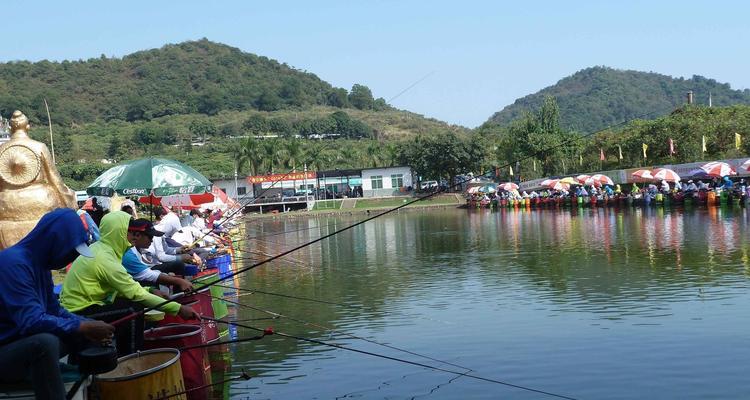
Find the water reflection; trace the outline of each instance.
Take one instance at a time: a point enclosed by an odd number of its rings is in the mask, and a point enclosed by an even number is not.
[[[460,363],[469,364],[483,375],[508,379],[581,397],[600,398],[651,397],[660,392],[667,397],[699,398],[717,394],[745,393],[749,388],[739,371],[725,365],[721,356],[750,355],[750,343],[739,341],[731,350],[714,347],[716,332],[743,332],[748,326],[746,305],[748,268],[747,215],[744,209],[704,209],[686,210],[597,208],[576,210],[526,210],[410,212],[385,216],[305,248],[285,259],[257,269],[243,277],[243,285],[268,291],[322,299],[338,304],[323,304],[254,294],[240,299],[262,308]],[[330,398],[334,397],[405,398],[428,395],[434,398],[492,398],[499,393],[517,398],[537,398],[523,393],[502,391],[462,379],[446,385],[447,377],[324,347],[275,338],[233,348],[235,369],[249,368],[262,377],[254,382],[237,384],[236,392],[260,398]],[[358,216],[252,221],[247,224],[246,253],[262,259],[355,223]],[[396,356],[402,354],[331,333],[327,330],[281,319],[274,321],[276,329]],[[620,396],[633,390],[627,380],[656,379],[660,383],[637,396]],[[655,355],[661,368],[680,368],[683,373],[675,376],[628,359]],[[259,318],[258,312],[238,307],[238,319]],[[696,366],[681,358],[687,354],[709,360]],[[603,368],[620,374],[612,377],[598,375]]]

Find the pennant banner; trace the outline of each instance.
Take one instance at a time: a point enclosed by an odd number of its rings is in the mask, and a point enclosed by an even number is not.
[[[605,156],[602,148],[600,148],[600,161],[604,161],[605,160]]]
[[[707,150],[706,144],[706,140],[705,136],[706,135],[702,136],[702,152],[704,152],[704,154]]]
[[[737,133],[735,133],[735,146],[738,151],[741,147],[741,135]]]
[[[622,150],[620,145],[618,145],[619,159],[620,160],[624,159],[623,158]]]
[[[675,153],[674,147],[674,143],[673,139],[670,138],[669,141],[669,152],[670,156],[674,155]]]
[[[647,153],[648,145],[644,143],[642,145],[643,154],[643,158],[646,159],[647,157]]]

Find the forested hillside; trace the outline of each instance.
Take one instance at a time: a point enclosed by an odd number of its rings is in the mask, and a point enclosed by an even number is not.
[[[642,117],[653,118],[665,115],[686,102],[686,93],[691,90],[695,93],[695,104],[708,105],[709,91],[714,106],[727,106],[737,104],[750,104],[750,90],[732,90],[729,85],[696,75],[689,79],[675,78],[657,73],[622,70],[605,67],[594,67],[579,71],[536,93],[521,98],[493,115],[488,122],[507,125],[512,121],[523,117],[524,113],[540,108],[546,96],[551,96],[555,98],[559,107],[562,127],[583,133],[596,130],[634,118]]]
[[[0,113],[7,116],[15,109],[24,110],[32,121],[47,121],[43,98],[47,100],[54,111],[52,115],[53,123],[67,126],[89,122],[118,120],[132,122],[173,115],[196,114],[215,115],[223,110],[255,110],[268,111],[324,105],[342,108],[385,109],[388,105],[381,99],[375,100],[367,86],[355,85],[350,93],[341,88],[335,88],[314,75],[264,57],[244,52],[236,48],[202,39],[139,52],[120,58],[101,58],[77,61],[48,62],[42,61],[33,63],[22,61],[0,64]]]
[[[7,118],[16,108],[25,112],[32,122],[32,136],[49,143],[44,99],[49,103],[58,166],[67,183],[75,189],[82,189],[113,162],[148,156],[163,156],[182,160],[212,178],[233,176],[239,150],[255,162],[240,165],[240,173],[262,173],[308,162],[318,168],[339,168],[384,165],[395,161],[394,147],[385,142],[423,135],[458,134],[465,137],[470,130],[390,107],[382,98],[375,98],[368,86],[356,84],[350,89],[336,88],[314,75],[273,60],[203,39],[139,52],[120,58],[103,57],[84,61],[34,62],[20,61],[0,64],[0,114]],[[247,137],[270,137],[255,147],[257,153],[248,155]],[[306,149],[304,157],[298,152]]]

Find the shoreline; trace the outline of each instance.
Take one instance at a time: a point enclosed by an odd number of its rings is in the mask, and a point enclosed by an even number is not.
[[[272,218],[270,219],[285,219],[306,218],[322,216],[345,215],[368,214],[373,214],[389,210],[395,208],[395,206],[382,206],[380,207],[335,209],[325,210],[300,210],[277,213],[267,213],[261,214],[257,213],[245,214],[247,220]],[[424,204],[416,203],[405,207],[398,210],[397,213],[404,212],[409,212],[425,210],[448,209],[457,209],[465,206],[465,202],[459,202],[458,195],[449,195],[456,198],[456,203]]]

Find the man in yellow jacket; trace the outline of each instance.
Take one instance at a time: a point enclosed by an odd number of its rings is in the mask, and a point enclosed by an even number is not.
[[[127,232],[131,215],[121,211],[116,211],[108,214],[102,218],[100,228],[101,239],[90,246],[94,258],[79,257],[74,261],[64,281],[60,299],[61,304],[70,312],[90,318],[111,322],[144,307],[152,307],[162,303],[163,299],[151,293],[135,281],[122,265],[121,261],[124,253],[132,245],[128,240]],[[115,338],[117,343],[118,354],[122,355],[131,353],[141,349],[143,341],[143,316],[116,326]],[[198,314],[191,308],[175,302],[170,302],[159,308],[164,312],[187,319],[199,318]]]

